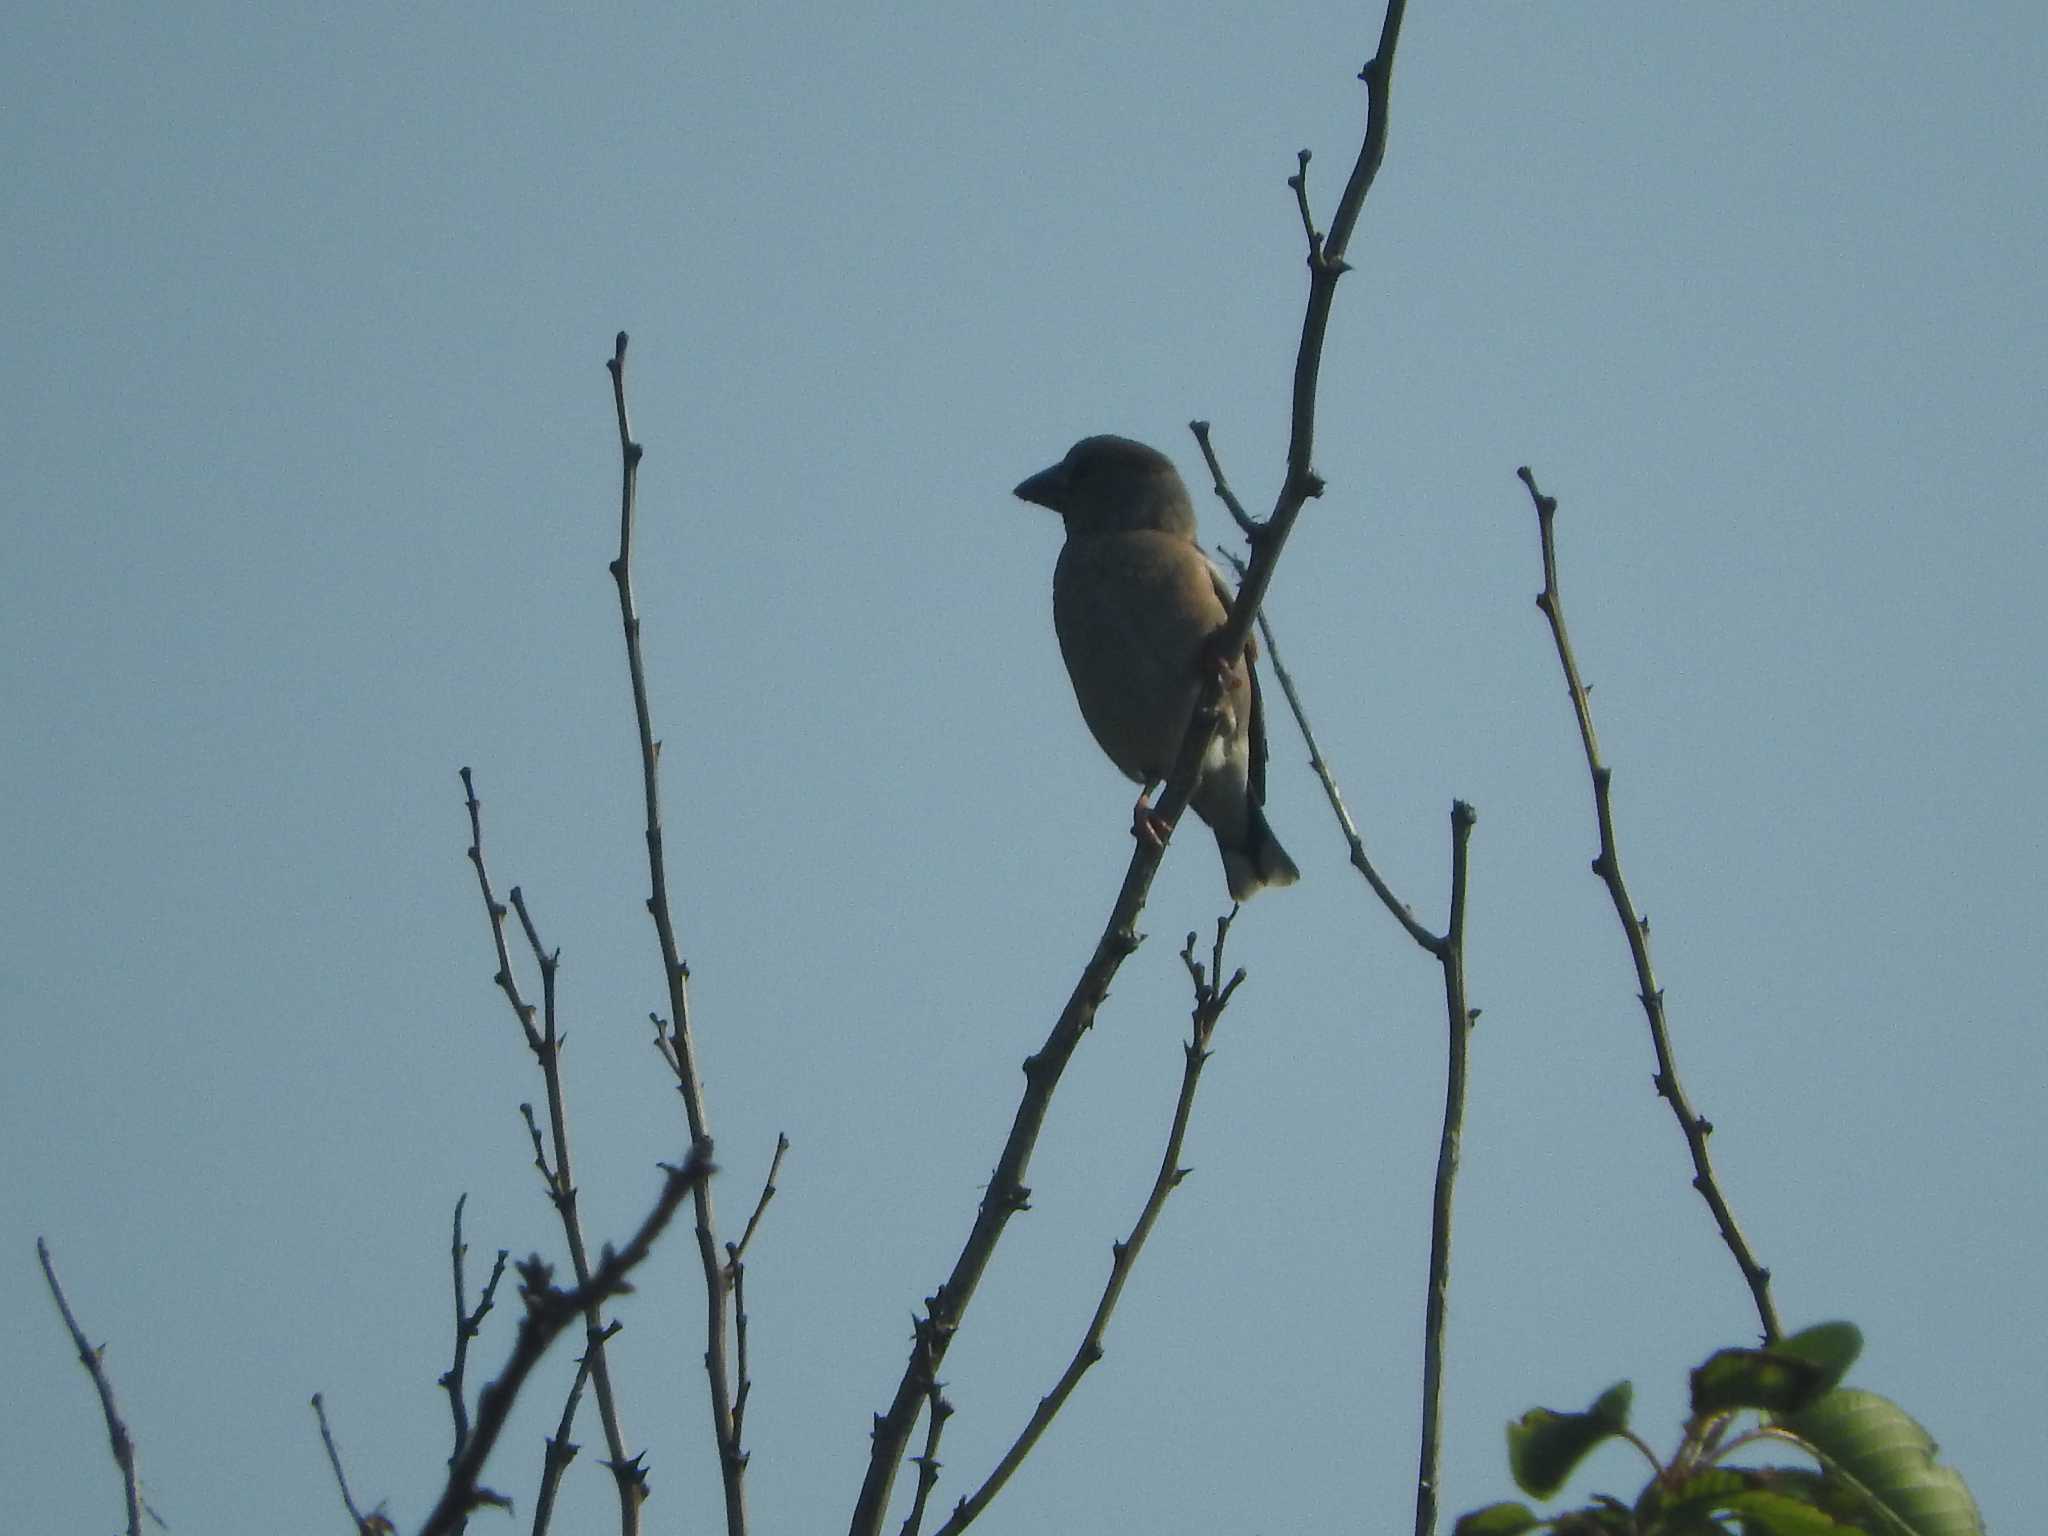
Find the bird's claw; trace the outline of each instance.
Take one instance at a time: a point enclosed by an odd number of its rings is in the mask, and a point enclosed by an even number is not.
[[[1172,829],[1171,824],[1151,806],[1149,787],[1139,795],[1132,812],[1132,834],[1140,842],[1152,848],[1163,848]]]

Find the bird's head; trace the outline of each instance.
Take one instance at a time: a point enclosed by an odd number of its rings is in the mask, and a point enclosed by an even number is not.
[[[1119,436],[1098,434],[1078,441],[1060,462],[1026,479],[1013,490],[1017,497],[1053,509],[1064,518],[1070,536],[1156,530],[1193,538],[1197,527],[1188,491],[1169,458],[1145,444]]]

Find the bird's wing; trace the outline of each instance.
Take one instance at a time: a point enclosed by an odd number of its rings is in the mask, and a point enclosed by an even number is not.
[[[1266,773],[1268,753],[1262,698],[1256,665],[1259,652],[1256,628],[1247,633],[1244,658],[1250,693],[1248,784],[1253,805],[1263,806],[1266,798]],[[1219,566],[1205,556],[1213,586],[1227,616],[1233,611],[1235,594]]]

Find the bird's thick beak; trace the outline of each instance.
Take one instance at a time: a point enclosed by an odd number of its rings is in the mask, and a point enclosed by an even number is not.
[[[1016,497],[1057,511],[1061,510],[1067,488],[1063,464],[1056,464],[1031,476],[1016,486],[1013,493]]]

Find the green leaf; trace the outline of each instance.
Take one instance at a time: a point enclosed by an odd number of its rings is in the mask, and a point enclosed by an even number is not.
[[[1628,1507],[1604,1495],[1595,1497],[1593,1503],[1579,1510],[1566,1512],[1551,1521],[1554,1536],[1639,1536]]]
[[[1746,1536],[1857,1536],[1863,1527],[1832,1515],[1814,1496],[1822,1488],[1818,1476],[1803,1469],[1708,1467],[1671,1486],[1655,1479],[1636,1504],[1634,1530],[1659,1536],[1676,1536],[1697,1532],[1727,1532],[1731,1518]]]
[[[1720,1509],[1726,1500],[1744,1491],[1750,1485],[1746,1475],[1737,1469],[1712,1467],[1699,1470],[1676,1485],[1670,1485],[1660,1478],[1653,1478],[1637,1502],[1635,1511],[1638,1522],[1649,1529],[1658,1518],[1683,1515],[1694,1516]]]
[[[1983,1519],[1964,1481],[1954,1469],[1936,1464],[1937,1445],[1922,1427],[1894,1403],[1872,1392],[1837,1388],[1800,1412],[1781,1416],[1777,1422],[1810,1445],[1830,1473],[1849,1479],[1902,1530],[1917,1536],[1984,1536]]]
[[[1831,1391],[1838,1386],[1861,1351],[1863,1340],[1860,1331],[1854,1324],[1844,1321],[1833,1321],[1814,1325],[1779,1341],[1773,1348],[1776,1352],[1798,1356],[1822,1367],[1827,1373],[1825,1390]]]
[[[1453,1536],[1519,1536],[1536,1529],[1544,1523],[1525,1505],[1515,1502],[1501,1502],[1470,1512],[1458,1520],[1453,1529]]]
[[[1755,1532],[1757,1536],[1856,1536],[1861,1527],[1842,1524],[1826,1512],[1801,1499],[1783,1492],[1755,1489],[1740,1495],[1725,1505],[1726,1511],[1742,1518],[1745,1532]]]
[[[1692,1409],[1696,1416],[1753,1408],[1779,1413],[1793,1412],[1813,1401],[1827,1390],[1827,1369],[1805,1358],[1770,1349],[1724,1349],[1715,1353],[1691,1373]]]
[[[1810,1468],[1782,1466],[1763,1470],[1754,1474],[1757,1485],[1779,1494],[1798,1498],[1801,1502],[1832,1517],[1838,1526],[1859,1531],[1874,1530],[1888,1533],[1893,1529],[1887,1517],[1875,1509],[1868,1495],[1841,1476]]]
[[[1861,1332],[1847,1321],[1818,1324],[1763,1349],[1728,1349],[1717,1352],[1691,1374],[1694,1414],[1708,1414],[1751,1408],[1782,1414],[1796,1412],[1838,1385],[1861,1350]]]
[[[1584,1413],[1564,1413],[1540,1408],[1531,1410],[1507,1427],[1510,1466],[1517,1485],[1525,1492],[1542,1499],[1555,1495],[1582,1458],[1602,1442],[1625,1428],[1632,1395],[1632,1385],[1625,1381],[1608,1388]]]

